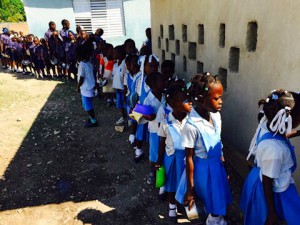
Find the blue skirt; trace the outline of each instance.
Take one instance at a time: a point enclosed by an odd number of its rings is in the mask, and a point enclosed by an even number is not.
[[[165,154],[163,163],[165,168],[166,173],[165,188],[166,192],[176,192],[183,172],[185,168],[184,160],[185,156],[185,151],[183,150],[175,150],[174,154],[169,156]]]
[[[156,163],[158,159],[159,143],[159,135],[158,137],[157,133],[151,133],[150,131],[149,136],[149,159],[150,161],[155,163],[155,161]]]
[[[225,216],[226,214],[226,209],[228,205],[232,203],[232,198],[226,172],[223,164],[219,158],[206,159],[202,159],[198,157],[194,157],[194,188],[197,195],[203,203],[207,214],[211,213],[213,214]],[[180,183],[175,196],[176,200],[182,204],[183,204],[184,200],[184,196],[186,192],[187,188],[187,183],[186,172],[184,171],[181,178]]]
[[[144,123],[146,124],[139,124],[137,125],[136,138],[139,141],[147,141],[147,143],[149,138],[148,123]]]
[[[241,198],[240,202],[240,206],[244,214],[244,225],[260,224],[264,224],[267,218],[268,212],[268,208],[265,199],[263,187],[262,183],[259,176],[260,168],[254,167],[249,174],[246,179],[244,184]],[[280,220],[285,220],[288,225],[294,225],[299,224],[300,218],[300,198],[298,193],[294,184],[290,184],[290,185],[286,191],[277,193],[278,192],[273,192],[275,208],[278,216]]]

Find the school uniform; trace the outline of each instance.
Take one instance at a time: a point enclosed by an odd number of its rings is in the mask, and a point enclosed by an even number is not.
[[[113,73],[112,71],[113,82],[112,87],[115,89],[116,93],[116,106],[118,109],[123,108],[124,108],[123,97],[124,99],[124,78],[126,71],[126,66],[125,61],[122,61],[119,66],[117,61],[113,66]]]
[[[213,125],[203,118],[193,109],[190,113],[186,124],[182,132],[183,146],[186,148],[194,148],[194,188],[195,192],[203,202],[207,214],[226,215],[226,208],[232,201],[232,199],[226,172],[223,164],[221,160],[222,154],[221,129],[221,117],[219,112],[215,113],[210,113],[213,123]],[[184,198],[187,188],[187,183],[186,172],[184,172],[181,179],[176,195],[177,201],[183,204]]]
[[[172,114],[173,109],[168,105],[170,104],[167,104],[165,100],[164,100],[161,105],[157,113],[156,117],[158,122],[163,122],[167,117],[171,112]]]
[[[170,113],[163,121],[160,125],[158,132],[158,136],[166,138],[165,145],[166,143],[163,163],[166,172],[165,189],[166,192],[176,192],[182,175],[185,168],[185,162],[184,164],[185,154],[185,149],[182,144],[182,138],[181,134],[182,130],[186,123],[187,117],[180,122]]]
[[[145,80],[146,80],[146,76],[142,74],[138,79],[137,82],[137,93],[139,97],[139,102],[140,104],[144,104],[144,101],[151,89],[150,88],[146,83]],[[148,127],[148,123],[144,123],[146,124],[138,124],[136,134],[136,140],[141,141],[148,141],[149,136]]]
[[[157,135],[158,127],[159,129],[159,124],[156,119],[153,120],[148,122],[149,140],[149,160],[152,162],[157,162],[158,156],[159,140],[159,136]],[[157,99],[151,91],[150,91],[144,101],[144,105],[152,106],[153,112],[156,116],[158,110],[161,105],[161,100]]]
[[[88,61],[82,61],[79,63],[78,70],[78,83],[81,77],[85,78],[83,83],[80,87],[80,90],[82,98],[82,104],[85,111],[89,111],[93,109],[92,99],[94,95],[95,79],[93,73],[93,68],[92,64]]]
[[[107,57],[101,57],[100,60],[100,69],[101,71],[103,66],[104,68],[104,72],[103,77],[107,79],[107,84],[101,89],[103,89],[103,93],[113,93],[114,91],[113,86],[112,88],[113,81],[112,72],[114,64],[114,60],[108,60]]]
[[[43,55],[43,46],[41,45],[38,46],[37,45],[34,51],[35,57],[35,64],[36,70],[40,70],[45,68],[44,60]]]
[[[244,214],[244,225],[257,224],[264,224],[268,215],[268,211],[262,183],[262,179],[263,175],[273,179],[273,195],[276,212],[280,220],[285,220],[290,225],[294,225],[299,224],[300,218],[299,210],[300,208],[300,198],[295,186],[292,174],[295,170],[297,165],[294,148],[290,143],[288,139],[270,132],[267,127],[267,121],[260,123],[260,127],[256,141],[255,166],[248,175],[245,181],[241,197],[240,206]]]

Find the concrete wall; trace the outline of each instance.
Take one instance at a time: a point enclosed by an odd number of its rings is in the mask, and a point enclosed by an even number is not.
[[[209,71],[215,74],[219,74],[219,68],[227,69],[227,90],[224,94],[224,108],[222,112],[223,124],[223,139],[245,156],[257,125],[257,101],[267,95],[271,90],[280,88],[299,91],[300,57],[299,51],[300,47],[300,14],[300,2],[290,0],[283,2],[279,0],[268,0],[264,1],[254,0],[250,1],[230,0],[213,1],[207,0],[151,0],[153,50],[161,57],[164,49],[166,53],[166,59],[172,59],[171,53],[175,53],[176,65],[176,71],[179,76],[190,77],[197,72],[197,61],[202,62],[204,66],[204,71]],[[255,52],[248,52],[246,46],[247,24],[256,20],[258,27],[257,44]],[[229,70],[230,47],[238,48],[240,52],[239,57],[238,72],[233,72]],[[174,25],[175,40],[180,40],[180,54],[176,54],[176,41],[169,40],[169,53],[166,49],[166,40],[169,36],[169,25]],[[220,23],[225,24],[225,47],[219,47],[219,33]],[[198,44],[198,24],[204,25],[204,44]],[[187,43],[182,41],[182,24],[187,25]],[[191,42],[191,55],[196,47],[196,59],[189,59],[189,42]],[[183,55],[187,57],[187,72],[183,71]],[[300,168],[295,174],[297,185],[300,186]],[[292,141],[298,150],[300,146],[300,137]],[[163,37],[160,37],[160,25],[163,25]],[[298,158],[300,160],[300,151],[296,150]],[[162,46],[159,49],[159,38]]]
[[[0,23],[0,29],[2,33],[2,28],[8,28],[10,30],[17,31],[15,32],[23,31],[25,35],[26,34],[30,33],[29,32],[28,30],[28,26],[27,22],[23,22],[15,23],[3,22],[5,23]]]
[[[125,40],[129,38],[130,38],[136,41],[136,46],[139,50],[144,40],[145,42],[146,38],[145,32],[146,28],[151,27],[150,1],[150,0],[123,0],[125,22],[126,36],[111,38],[110,38],[106,40],[114,45],[118,45],[123,44]]]
[[[44,37],[44,33],[48,30],[48,25],[49,21],[55,21],[58,31],[62,28],[61,21],[64,19],[70,20],[71,28],[75,32],[75,19],[73,9],[72,0],[25,0],[23,1],[25,8],[25,10],[27,21],[29,28],[29,32],[39,37]]]

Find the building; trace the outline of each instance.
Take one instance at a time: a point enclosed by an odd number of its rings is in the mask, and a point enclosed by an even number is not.
[[[61,20],[66,19],[70,21],[71,26],[71,30],[75,31],[77,25],[83,26],[88,32],[95,32],[96,29],[101,28],[104,30],[104,38],[109,42],[115,45],[123,43],[128,37],[134,39],[138,48],[142,45],[142,43],[146,38],[145,33],[145,29],[150,26],[150,0],[62,0],[53,0],[49,1],[45,0],[23,0],[28,24],[29,28],[29,32],[41,37],[42,37],[47,30],[49,21],[53,21],[57,24],[57,29],[61,29]]]
[[[250,1],[224,0],[219,1],[203,0],[151,0],[152,39],[153,51],[163,59],[173,59],[176,63],[176,73],[180,76],[189,78],[198,72],[207,71],[221,76],[226,90],[223,97],[224,107],[222,112],[223,126],[223,141],[245,158],[252,138],[257,126],[257,101],[269,94],[271,90],[281,88],[289,90],[300,91],[299,75],[300,71],[300,56],[298,52],[300,48],[300,14],[300,2],[294,1],[283,2],[278,0],[268,0],[264,1],[254,0]],[[295,175],[297,185],[300,187],[300,168]],[[300,148],[300,137],[292,141],[296,148]],[[300,151],[296,151],[298,158],[300,160]]]

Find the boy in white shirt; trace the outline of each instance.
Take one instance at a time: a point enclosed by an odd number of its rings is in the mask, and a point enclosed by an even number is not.
[[[95,78],[93,72],[93,67],[90,61],[90,58],[92,54],[93,50],[93,46],[89,43],[88,42],[86,43],[78,46],[76,50],[77,57],[79,62],[78,71],[78,82],[77,91],[81,93],[82,99],[82,103],[84,110],[88,113],[89,117],[89,120],[85,123],[85,127],[87,128],[99,126],[97,120],[95,116],[92,99],[94,95],[95,82]]]

